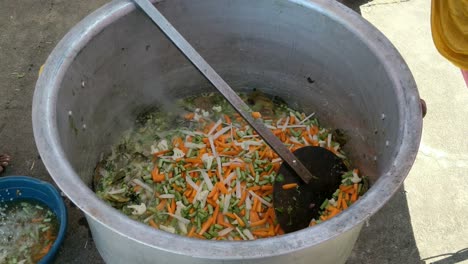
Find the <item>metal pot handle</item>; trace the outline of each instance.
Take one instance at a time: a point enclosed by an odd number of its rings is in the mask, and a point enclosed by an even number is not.
[[[420,100],[422,112],[422,117],[424,118],[426,116],[427,112],[427,108],[425,100],[421,99]]]

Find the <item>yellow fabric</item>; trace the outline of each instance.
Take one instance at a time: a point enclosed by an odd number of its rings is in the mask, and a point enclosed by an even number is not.
[[[436,47],[441,54],[461,69],[468,69],[468,0],[432,0],[431,26],[433,39]]]

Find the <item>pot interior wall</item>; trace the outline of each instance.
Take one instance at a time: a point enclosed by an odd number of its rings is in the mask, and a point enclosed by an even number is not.
[[[381,62],[377,57],[352,30],[341,25],[337,17],[335,21],[323,15],[320,10],[301,6],[291,2],[262,0],[251,1],[245,0],[173,0],[157,3],[158,7],[178,29],[232,87],[239,91],[257,88],[267,93],[280,96],[293,106],[308,113],[314,112],[326,126],[343,129],[348,136],[349,142],[345,147],[355,165],[375,181],[398,150],[392,148],[400,138],[398,103],[392,84]],[[156,106],[171,110],[175,98],[214,90],[200,74],[148,19],[140,11],[136,10],[111,24],[90,41],[73,62],[64,78],[57,105],[57,119],[60,139],[68,159],[85,182],[91,184],[92,172],[101,154],[107,152],[118,137],[133,125],[136,115],[150,106]]]

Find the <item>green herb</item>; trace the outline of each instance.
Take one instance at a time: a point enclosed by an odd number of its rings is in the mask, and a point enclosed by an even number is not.
[[[280,183],[284,181],[284,176],[282,174],[278,174],[276,178],[276,182],[280,182]]]

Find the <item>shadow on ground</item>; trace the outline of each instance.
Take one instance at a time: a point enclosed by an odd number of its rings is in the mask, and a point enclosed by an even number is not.
[[[361,14],[360,6],[367,3],[371,1],[372,0],[338,0],[338,2],[340,2],[353,10],[358,13]]]
[[[422,259],[428,263],[435,264],[450,264],[461,263],[466,260],[468,260],[468,248],[466,248],[454,253],[449,253],[438,255],[432,256],[424,259]],[[438,259],[439,260],[434,260],[434,259]]]
[[[364,264],[369,263],[389,264],[410,263],[414,264],[421,263],[425,263],[421,259],[418,251],[413,233],[406,195],[402,186],[387,204],[364,225],[359,237],[347,264]]]

